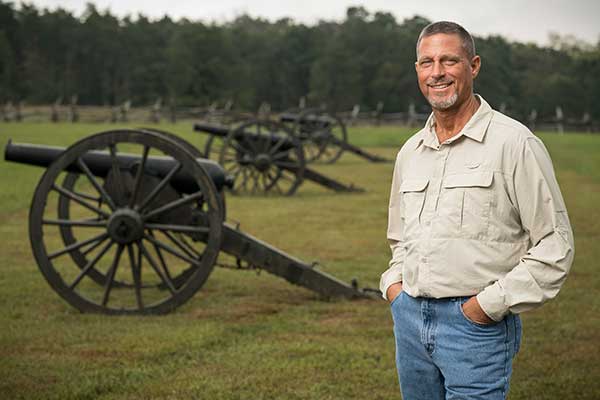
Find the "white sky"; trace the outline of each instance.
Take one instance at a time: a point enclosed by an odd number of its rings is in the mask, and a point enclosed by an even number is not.
[[[481,0],[477,1],[455,0],[297,0],[96,0],[92,1],[101,10],[110,9],[112,13],[121,16],[143,14],[151,18],[158,18],[166,14],[175,19],[185,17],[192,20],[214,21],[221,22],[231,20],[237,16],[245,13],[255,17],[261,17],[274,20],[284,17],[290,17],[296,21],[311,24],[321,19],[328,20],[343,20],[347,6],[362,5],[370,12],[383,11],[392,13],[400,22],[417,14],[432,20],[451,20],[459,23],[475,35],[486,36],[492,34],[499,34],[511,40],[548,44],[548,32],[554,32],[564,35],[571,35],[595,45],[600,39],[600,0]],[[52,9],[59,7],[81,14],[89,0],[27,0],[40,8],[46,7]]]

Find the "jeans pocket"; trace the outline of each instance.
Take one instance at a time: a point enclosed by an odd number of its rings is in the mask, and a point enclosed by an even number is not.
[[[390,304],[390,307],[392,307],[397,303],[404,291],[400,291],[400,293],[398,293],[398,294],[393,300]]]
[[[459,312],[463,320],[469,324],[469,325],[474,326],[480,328],[494,327],[499,323],[495,321],[491,323],[483,324],[474,321],[467,317],[462,307],[464,303],[469,300],[469,297],[468,297],[460,301],[457,301],[458,309],[459,307]]]

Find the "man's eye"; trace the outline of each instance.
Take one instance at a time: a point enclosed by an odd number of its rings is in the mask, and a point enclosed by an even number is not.
[[[420,65],[424,67],[430,66],[432,63],[432,61],[428,60],[424,61],[421,61]]]
[[[445,62],[444,60],[444,65],[448,66],[452,66],[456,64],[458,62],[455,60],[446,60]]]

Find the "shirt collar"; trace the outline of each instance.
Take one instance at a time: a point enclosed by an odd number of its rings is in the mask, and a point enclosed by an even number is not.
[[[493,114],[493,111],[491,107],[479,94],[474,95],[479,99],[480,105],[475,113],[459,133],[449,140],[450,142],[454,141],[463,135],[479,142],[483,141]],[[426,122],[424,127],[421,132],[421,138],[417,141],[416,148],[423,144],[428,147],[437,149],[440,146],[435,131],[435,118],[433,112],[432,112]]]

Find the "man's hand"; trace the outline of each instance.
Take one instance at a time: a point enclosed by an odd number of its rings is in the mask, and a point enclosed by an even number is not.
[[[386,295],[387,298],[390,303],[401,293],[402,289],[402,282],[398,282],[393,284],[389,286],[387,290]]]
[[[493,323],[495,321],[485,314],[478,301],[476,296],[473,296],[466,302],[462,305],[462,309],[465,316],[472,321],[476,323],[484,325]]]

